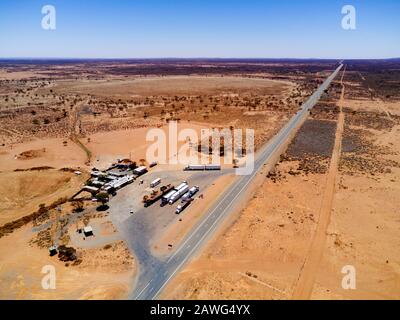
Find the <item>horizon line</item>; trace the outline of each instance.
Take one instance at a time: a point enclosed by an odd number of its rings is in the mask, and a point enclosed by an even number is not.
[[[391,60],[400,59],[400,57],[368,58],[328,58],[310,57],[306,58],[292,57],[284,57],[280,58],[274,57],[112,57],[105,58],[107,57],[29,57],[20,56],[16,57],[0,57],[0,61],[3,60],[337,60],[342,61],[349,60]]]

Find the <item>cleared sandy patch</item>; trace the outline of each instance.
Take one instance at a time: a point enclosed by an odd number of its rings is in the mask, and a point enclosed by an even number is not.
[[[40,76],[40,74],[32,71],[18,71],[14,70],[11,72],[9,72],[5,70],[0,70],[0,79],[3,80],[19,80],[23,79],[32,78],[39,76]]]
[[[348,99],[347,101],[346,99],[346,107],[349,107],[354,110],[359,110],[372,111],[374,112],[379,111],[383,112],[387,111],[391,114],[400,116],[400,102],[385,102],[378,100],[379,101],[363,100],[352,100]]]
[[[50,166],[55,168],[72,167],[84,166],[86,158],[84,151],[71,141],[68,139],[52,138],[50,139],[36,139],[28,142],[17,144],[13,146],[0,147],[0,171],[9,171],[17,169],[26,169],[34,167]],[[19,158],[17,156],[33,150],[41,150],[40,154],[37,156],[25,158]],[[64,145],[63,141],[67,141],[67,145]]]
[[[0,226],[6,223],[17,219],[36,211],[41,203],[48,205],[60,198],[72,196],[78,190],[85,180],[85,176],[77,176],[72,173],[53,170],[48,170],[44,171],[5,172],[0,174]]]
[[[168,76],[166,77],[153,77],[139,78],[131,80],[112,80],[90,81],[83,81],[65,82],[57,84],[53,89],[58,92],[72,92],[80,94],[92,94],[100,96],[109,96],[129,98],[139,95],[143,96],[154,95],[185,95],[243,93],[274,94],[278,91],[287,90],[291,88],[292,84],[288,82],[265,79],[257,79],[227,76],[221,77],[211,76],[207,77],[197,76]]]
[[[70,240],[69,244],[77,248],[84,248],[84,249],[101,247],[109,244],[110,243],[118,241],[122,239],[120,235],[115,227],[109,219],[104,217],[94,218],[90,218],[86,220],[87,216],[86,218],[79,220],[69,226],[68,232],[69,240]],[[88,225],[92,227],[94,236],[87,237],[82,233],[77,232],[79,228],[83,228]]]
[[[117,158],[129,158],[139,163],[140,159],[145,159],[150,162],[146,157],[147,148],[156,142],[154,141],[146,141],[146,136],[149,131],[153,129],[160,129],[165,133],[166,141],[166,151],[167,159],[170,159],[169,129],[169,125],[158,128],[140,128],[128,130],[122,130],[110,132],[100,132],[89,136],[91,142],[85,144],[93,154],[92,161],[93,165],[102,168],[114,163]],[[200,138],[202,129],[210,128],[210,126],[186,122],[182,122],[177,125],[178,134],[183,130],[188,129],[192,129],[196,132],[198,137]],[[176,152],[183,151],[181,148],[188,141],[178,141]]]

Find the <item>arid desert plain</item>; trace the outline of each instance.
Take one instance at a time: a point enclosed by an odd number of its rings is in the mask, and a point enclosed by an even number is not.
[[[154,297],[167,299],[400,299],[400,60],[325,60],[166,59],[162,60],[0,60],[0,299],[128,299]],[[185,170],[186,165],[170,161],[156,163],[148,158],[149,130],[160,129],[169,138],[172,124],[181,133],[226,130],[254,130],[254,150],[257,157],[341,63],[341,68],[299,128],[294,131],[278,158],[263,165],[231,208],[210,226],[197,241],[192,237],[206,222],[241,177],[234,173],[247,154],[233,157],[233,163],[224,163],[216,170]],[[178,212],[183,200],[160,206],[161,195],[183,183],[197,190],[190,197],[187,207]],[[178,143],[177,153],[185,145],[197,157],[222,159],[225,154],[212,144],[206,151],[200,147],[201,141],[184,140]],[[54,266],[57,285],[50,290],[42,285],[46,266]],[[343,283],[347,270],[354,271],[356,287],[347,289]],[[171,155],[171,140],[166,140],[166,151]],[[184,245],[193,241],[193,251]]]

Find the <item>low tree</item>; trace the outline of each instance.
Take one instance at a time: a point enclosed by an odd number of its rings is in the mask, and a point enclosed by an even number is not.
[[[40,203],[42,204],[39,204],[39,211],[38,209],[39,214],[43,214],[43,213],[47,212],[47,209],[45,204],[44,203]]]
[[[74,213],[75,212],[82,212],[84,209],[84,205],[83,201],[79,199],[80,200],[77,200],[72,203]]]
[[[102,203],[101,204],[98,208],[98,210],[103,211],[103,210],[107,210],[108,206],[106,205],[109,200],[109,194],[106,192],[100,192],[95,195],[97,196],[95,196],[98,201]]]

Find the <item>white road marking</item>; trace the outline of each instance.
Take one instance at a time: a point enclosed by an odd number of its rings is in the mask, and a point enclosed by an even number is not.
[[[152,280],[140,291],[140,293],[136,296],[135,300],[137,300],[149,285],[151,284]]]

